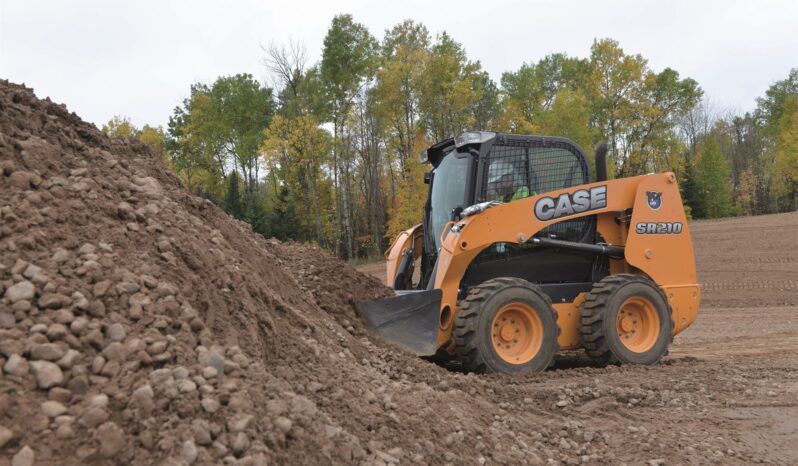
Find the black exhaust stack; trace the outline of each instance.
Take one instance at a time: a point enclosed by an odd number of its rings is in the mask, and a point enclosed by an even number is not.
[[[607,180],[606,156],[607,152],[607,142],[603,142],[596,145],[595,149],[596,181],[598,182]]]

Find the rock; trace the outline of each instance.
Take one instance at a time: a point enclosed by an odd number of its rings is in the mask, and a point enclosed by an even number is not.
[[[9,300],[12,304],[22,300],[32,300],[35,294],[35,287],[31,282],[24,280],[9,287],[5,292],[4,297]]]
[[[96,252],[96,248],[93,244],[89,243],[85,243],[78,249],[78,254],[81,255],[93,254]]]
[[[7,159],[0,161],[0,174],[3,174],[5,176],[10,176],[15,170],[15,165],[12,160]]]
[[[254,420],[254,417],[251,415],[245,414],[234,417],[228,420],[227,425],[229,431],[233,433],[241,432],[245,431],[251,427]]]
[[[30,363],[32,370],[37,382],[38,387],[42,389],[47,389],[53,386],[60,385],[63,381],[63,374],[59,366],[51,362],[45,361],[34,361]]]
[[[204,378],[209,379],[215,378],[218,374],[218,371],[212,366],[208,366],[204,368],[203,369],[202,374]]]
[[[100,375],[108,377],[114,377],[121,371],[121,366],[119,362],[115,360],[110,360],[103,366],[100,372]]]
[[[104,280],[95,284],[93,288],[93,293],[94,297],[102,297],[106,294],[112,283],[110,280]]]
[[[28,279],[32,279],[42,271],[43,270],[39,267],[33,264],[29,264],[23,273],[23,276]]]
[[[67,389],[59,387],[54,387],[49,390],[48,394],[48,398],[53,401],[56,401],[63,404],[68,404],[72,397],[72,392]]]
[[[147,353],[154,356],[161,354],[165,351],[168,345],[166,341],[161,340],[154,343],[150,345],[147,349]]]
[[[64,356],[57,361],[56,364],[63,369],[69,369],[81,358],[81,353],[72,349],[68,349]]]
[[[71,298],[62,294],[58,293],[46,293],[39,298],[38,303],[39,308],[44,309],[59,309],[63,307],[69,306],[72,302]]]
[[[91,371],[95,374],[99,374],[106,362],[105,358],[99,355],[92,360],[91,369]]]
[[[14,436],[13,432],[9,429],[4,426],[0,425],[0,449],[2,449],[8,441],[12,439]]]
[[[74,437],[75,434],[74,431],[70,425],[59,425],[55,432],[56,437],[60,439],[68,439]]]
[[[120,362],[121,363],[126,361],[127,355],[127,351],[124,345],[118,341],[110,344],[103,350],[102,354],[107,360]]]
[[[274,422],[276,427],[283,433],[287,433],[291,430],[292,426],[292,421],[287,418],[282,416],[278,416]]]
[[[204,398],[201,402],[202,407],[207,413],[212,414],[218,411],[220,407],[220,403],[212,398]]]
[[[149,417],[155,409],[155,404],[153,400],[154,396],[154,392],[150,385],[141,386],[132,393],[130,407],[137,409],[142,417]]]
[[[181,366],[177,366],[179,367],[175,367],[172,371],[172,375],[176,380],[185,379],[191,374],[189,372],[185,367]]]
[[[74,335],[78,336],[82,334],[86,329],[88,325],[89,321],[84,317],[77,317],[74,321],[70,323],[70,330]]]
[[[74,394],[80,395],[84,395],[88,392],[89,384],[88,378],[84,375],[77,376],[73,376],[67,384],[67,388]]]
[[[133,392],[132,397],[135,398],[152,399],[154,396],[154,392],[150,385],[147,384],[140,387]]]
[[[276,399],[267,401],[266,406],[267,413],[273,415],[280,415],[286,413],[288,410],[288,404],[285,400],[281,399]]]
[[[12,459],[11,466],[33,466],[35,458],[35,454],[33,450],[27,445],[25,445],[16,453]]]
[[[65,338],[69,331],[65,325],[61,323],[54,323],[49,326],[46,333],[47,337],[52,341],[57,340],[61,340]]]
[[[195,419],[192,421],[191,428],[192,434],[197,444],[205,446],[212,444],[212,438],[208,421],[201,419]]]
[[[225,360],[223,356],[218,353],[214,351],[207,351],[200,354],[198,358],[200,363],[201,364],[206,367],[210,366],[216,369],[218,374],[224,374]]]
[[[67,408],[62,404],[56,401],[46,401],[41,404],[41,409],[44,414],[51,418],[54,418],[63,414],[67,412]]]
[[[0,328],[10,329],[15,327],[15,319],[14,315],[8,312],[2,311],[4,312],[0,312]]]
[[[62,358],[66,354],[63,348],[57,344],[51,343],[45,343],[43,344],[37,344],[32,346],[30,351],[31,359],[35,360],[56,361]]]
[[[177,387],[180,393],[192,393],[196,391],[197,387],[196,383],[192,380],[188,379],[181,379],[177,381]]]
[[[156,179],[152,177],[133,177],[132,180],[134,184],[138,187],[139,192],[145,196],[155,198],[159,198],[162,190],[160,183]]]
[[[339,434],[341,429],[332,425],[326,423],[325,428],[325,435],[329,438],[334,438]]]
[[[3,370],[8,374],[20,377],[23,376],[29,372],[29,366],[28,361],[17,354],[11,354],[5,365],[3,366]]]
[[[11,311],[16,312],[26,312],[26,313],[31,310],[32,306],[31,301],[27,300],[21,300],[11,305]]]
[[[197,448],[193,440],[188,440],[183,443],[182,450],[183,459],[189,464],[192,464],[196,461],[198,453]]]
[[[62,248],[56,248],[51,258],[54,263],[60,264],[66,262],[70,257],[70,253],[66,250]]]
[[[119,452],[125,446],[125,436],[123,431],[114,422],[106,422],[97,429],[96,437],[99,444],[99,452],[100,456],[107,459],[111,458]]]
[[[108,415],[107,411],[103,408],[97,407],[89,407],[84,413],[81,419],[83,423],[87,426],[91,428],[95,427],[103,423],[108,420]]]
[[[24,345],[22,341],[14,339],[2,339],[0,342],[0,354],[6,357],[10,357],[11,354],[16,354],[21,355],[24,349]]]
[[[250,442],[248,437],[244,432],[239,432],[235,437],[232,446],[234,453],[240,456],[250,447]]]
[[[125,329],[123,325],[119,323],[115,323],[108,327],[107,332],[106,330],[106,335],[111,341],[116,342],[120,342],[125,339],[126,333]]]
[[[45,334],[48,328],[46,324],[41,323],[31,326],[29,330],[31,334],[32,333],[38,333]]]
[[[41,178],[33,172],[19,170],[13,172],[8,178],[9,185],[22,190],[26,190],[37,187],[41,182]]]
[[[385,452],[377,450],[376,455],[383,461],[388,464],[399,464],[399,459]],[[448,461],[452,461],[454,459],[455,455],[450,452],[445,452],[449,455],[444,458]]]

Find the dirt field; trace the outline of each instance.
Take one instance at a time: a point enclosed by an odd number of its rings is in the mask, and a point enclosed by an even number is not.
[[[693,463],[742,464],[758,462],[778,464],[798,464],[798,279],[798,213],[725,220],[692,222],[691,227],[703,297],[701,311],[695,324],[677,337],[664,364],[649,368],[630,367],[599,369],[586,368],[587,363],[578,357],[559,362],[559,367],[568,367],[524,380],[507,380],[503,400],[513,406],[530,393],[551,390],[570,403],[559,412],[563,418],[601,427],[610,433],[609,442],[618,458],[636,464],[663,459],[665,464]],[[383,279],[385,273],[383,263],[363,265],[357,269]],[[630,440],[643,450],[630,451]]]

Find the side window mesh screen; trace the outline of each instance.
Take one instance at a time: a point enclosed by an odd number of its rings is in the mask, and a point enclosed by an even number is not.
[[[529,196],[530,190],[528,147],[521,147],[505,145],[497,146],[493,147],[488,158],[487,168],[484,172],[483,186],[485,186],[486,192],[483,200],[506,202]]]
[[[480,197],[482,201],[492,200],[508,202],[530,196],[588,183],[588,167],[572,146],[563,142],[533,141],[501,141],[494,145],[487,157],[487,165],[483,172],[483,192]],[[559,239],[570,241],[580,241],[589,230],[592,222],[590,216],[559,222],[541,230],[537,236],[549,236],[554,235]]]

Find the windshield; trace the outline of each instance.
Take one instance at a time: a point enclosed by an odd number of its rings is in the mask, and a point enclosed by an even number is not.
[[[431,232],[435,240],[436,250],[440,248],[440,237],[444,227],[450,219],[452,209],[465,203],[468,165],[471,159],[470,155],[451,153],[445,157],[434,171],[432,182],[430,220]]]

